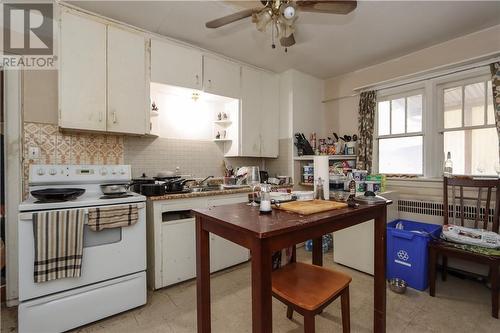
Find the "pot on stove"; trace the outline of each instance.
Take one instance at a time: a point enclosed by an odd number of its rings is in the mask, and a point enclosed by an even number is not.
[[[144,184],[155,184],[155,179],[149,177],[148,178],[144,172],[142,175],[143,176],[133,179],[132,178],[131,190],[134,192],[141,194],[141,185]]]

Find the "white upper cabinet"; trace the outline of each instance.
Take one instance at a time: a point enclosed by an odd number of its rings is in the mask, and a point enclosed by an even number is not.
[[[262,111],[261,134],[261,157],[278,157],[279,153],[279,80],[278,75],[264,72],[262,72]]]
[[[85,16],[64,10],[61,14],[61,28],[59,86],[59,126],[63,128],[85,130],[106,131],[133,134],[146,134],[149,122],[149,80],[147,68],[148,52],[145,36],[137,32],[123,29],[104,23],[90,16]]]
[[[194,49],[181,46],[169,42],[152,39],[151,44],[151,81],[154,82],[200,90],[202,89],[202,53]]]
[[[240,126],[240,156],[249,156],[260,157],[261,153],[261,132],[262,110],[261,72],[252,68],[246,67],[242,67],[242,77]]]
[[[106,130],[106,25],[86,18],[63,11],[61,15],[61,26],[59,84],[59,125],[64,128],[90,130]]]
[[[111,26],[108,29],[107,47],[108,53],[108,65],[107,69],[108,83],[107,131],[136,134],[142,134],[146,133],[146,117],[149,113],[148,100],[148,93],[146,71],[146,41],[143,35]]]
[[[265,157],[278,157],[279,133],[279,83],[277,75],[248,67],[242,67],[242,80],[240,121],[240,156]]]
[[[204,91],[212,94],[235,98],[240,98],[240,65],[235,63],[205,55],[203,58],[203,89]]]

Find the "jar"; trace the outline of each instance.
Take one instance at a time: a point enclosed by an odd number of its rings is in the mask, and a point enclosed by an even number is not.
[[[266,214],[272,212],[271,201],[271,195],[270,197],[271,189],[271,185],[267,184],[261,184],[260,187],[260,204],[259,209],[260,213]]]

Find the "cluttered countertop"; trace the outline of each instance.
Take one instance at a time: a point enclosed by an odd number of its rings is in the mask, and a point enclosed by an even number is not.
[[[153,201],[164,200],[168,200],[185,199],[201,197],[212,196],[225,195],[245,193],[252,193],[252,188],[248,186],[245,187],[229,189],[214,190],[202,192],[192,192],[172,194],[167,194],[159,196],[151,196],[147,199]],[[293,185],[290,184],[286,185],[277,185],[271,187],[274,189],[292,189]]]

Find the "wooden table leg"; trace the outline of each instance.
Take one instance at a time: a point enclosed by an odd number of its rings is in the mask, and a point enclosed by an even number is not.
[[[381,333],[386,331],[386,274],[385,276],[386,268],[386,207],[384,206],[379,216],[375,219],[374,242],[374,311],[374,333]]]
[[[211,333],[210,293],[210,261],[209,238],[209,232],[203,229],[203,218],[196,216],[196,260],[197,282],[197,329],[198,333]]]
[[[272,264],[271,254],[267,240],[255,239],[251,249],[252,283],[252,329],[253,333],[272,333],[272,280],[271,282]]]
[[[323,266],[323,261],[322,242],[322,237],[321,237],[313,239],[312,259],[312,262],[314,265]]]

